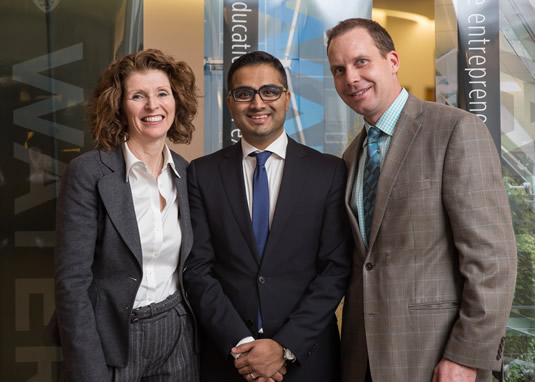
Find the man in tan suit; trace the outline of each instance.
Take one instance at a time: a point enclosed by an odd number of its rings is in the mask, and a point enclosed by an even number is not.
[[[487,128],[478,117],[459,109],[417,99],[400,86],[397,77],[400,62],[391,38],[385,30],[375,22],[364,19],[348,19],[328,31],[328,57],[337,92],[347,105],[365,119],[365,127],[343,154],[349,173],[346,191],[346,203],[355,242],[352,276],[345,298],[342,335],[342,381],[385,381],[491,381],[491,372],[502,370],[505,330],[511,306],[516,274],[516,248],[508,201],[501,178],[500,160]]]

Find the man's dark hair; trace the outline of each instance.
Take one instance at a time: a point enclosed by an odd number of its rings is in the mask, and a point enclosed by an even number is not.
[[[227,77],[227,82],[228,90],[232,90],[232,78],[235,72],[241,68],[246,66],[266,64],[271,66],[279,72],[280,81],[282,85],[286,88],[288,88],[287,81],[287,77],[286,72],[280,60],[273,56],[268,53],[261,51],[256,51],[248,53],[241,56],[236,60],[234,61],[229,69]]]
[[[328,39],[327,44],[327,52],[331,42],[334,38],[339,36],[356,28],[362,28],[367,30],[384,58],[390,52],[395,50],[394,42],[388,32],[379,24],[373,20],[361,18],[351,18],[342,21],[334,27],[326,32],[326,35]]]

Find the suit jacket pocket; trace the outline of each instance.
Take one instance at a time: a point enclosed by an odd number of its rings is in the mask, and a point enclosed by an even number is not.
[[[427,190],[431,188],[431,179],[424,179],[424,180],[407,183],[403,183],[394,185],[392,192],[392,198],[399,199],[409,197],[415,193]]]
[[[448,301],[443,301],[431,302],[408,304],[409,310],[441,310],[448,309],[446,310],[455,309],[459,309],[459,302],[456,300],[452,300]]]

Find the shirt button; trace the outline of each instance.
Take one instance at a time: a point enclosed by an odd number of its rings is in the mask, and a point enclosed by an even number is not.
[[[371,271],[375,266],[375,264],[369,263],[368,262],[365,266],[366,270]]]
[[[258,279],[257,278],[259,284],[264,284],[266,280],[265,279],[263,276],[259,276]]]

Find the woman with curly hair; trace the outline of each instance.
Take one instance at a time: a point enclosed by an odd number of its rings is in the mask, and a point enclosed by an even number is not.
[[[194,320],[182,286],[183,265],[193,243],[188,202],[186,172],[187,162],[166,145],[166,138],[175,143],[190,143],[194,128],[192,121],[197,110],[197,92],[194,75],[190,67],[157,50],[149,49],[123,57],[109,65],[102,74],[88,108],[88,120],[97,148],[74,159],[69,165],[63,177],[57,206],[56,279],[56,313],[51,325],[57,342],[61,345],[64,359],[62,381],[120,382],[147,381],[198,381],[198,362],[194,346]]]

